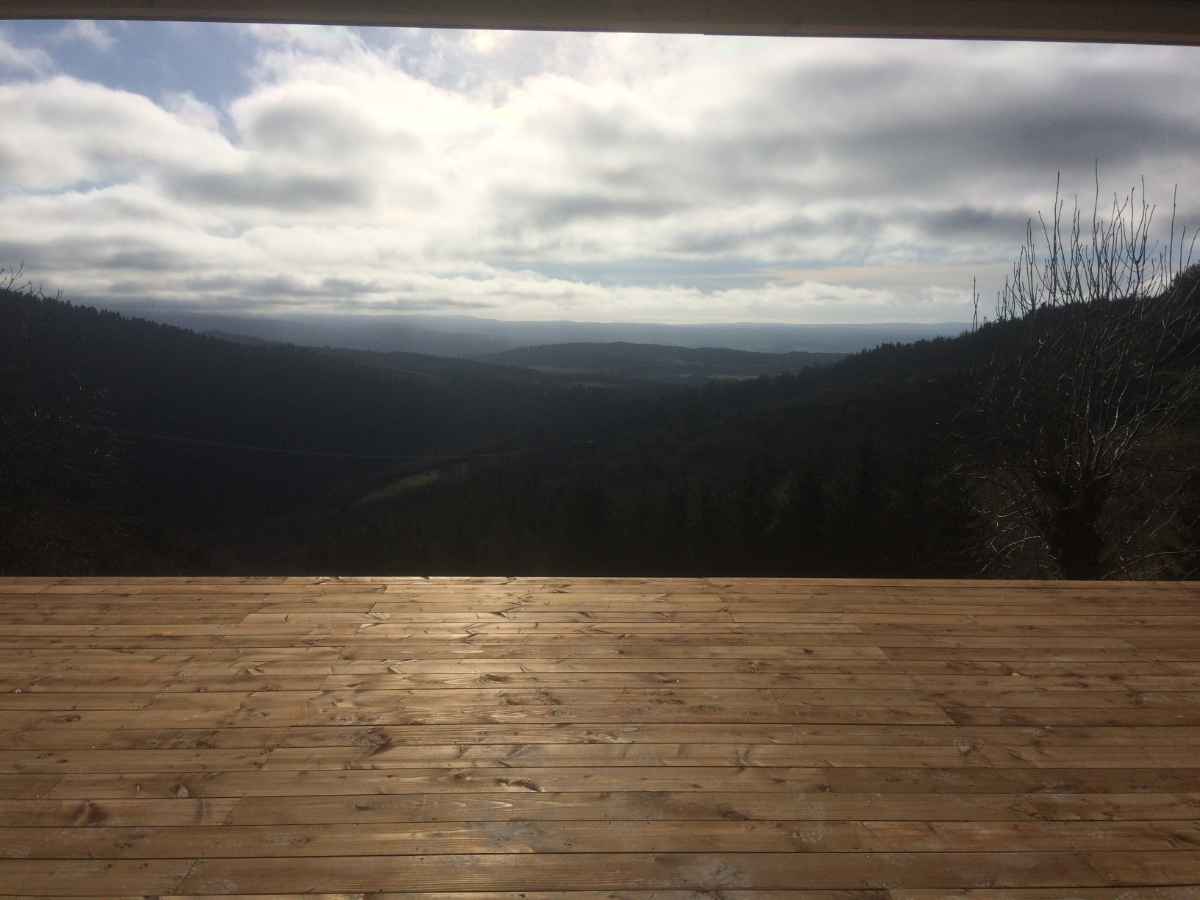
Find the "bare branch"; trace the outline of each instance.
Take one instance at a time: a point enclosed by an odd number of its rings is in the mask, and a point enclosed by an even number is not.
[[[981,559],[994,570],[1088,578],[1181,572],[1179,554],[1167,549],[1181,525],[1184,486],[1196,481],[1184,454],[1169,452],[1197,401],[1200,347],[1200,266],[1191,265],[1196,236],[1187,244],[1185,227],[1176,239],[1176,200],[1166,247],[1153,241],[1154,207],[1146,201],[1144,184],[1113,200],[1107,215],[1101,213],[1098,175],[1089,235],[1077,200],[1068,218],[1058,186],[1049,217],[1039,216],[1038,241],[1031,219],[1013,271],[997,298],[995,322],[972,329],[978,360],[973,376],[978,400],[959,417],[963,429],[958,471],[968,477],[976,510],[991,530],[981,546]]]

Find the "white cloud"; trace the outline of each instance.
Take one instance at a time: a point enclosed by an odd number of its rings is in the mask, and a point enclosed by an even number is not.
[[[37,47],[24,47],[18,46],[12,42],[4,31],[0,28],[0,70],[40,73],[50,70],[53,66],[53,61],[49,54]]]
[[[185,123],[198,126],[208,131],[219,131],[221,124],[220,112],[212,106],[200,100],[193,94],[189,92],[168,92],[163,98],[162,107]]]
[[[193,171],[211,166],[213,159],[237,153],[224,139],[173,115],[141,95],[118,91],[58,75],[43,81],[0,84],[0,120],[6,124],[0,132],[0,162],[3,178],[13,192],[49,195],[84,183],[143,182],[157,172],[173,170]]]
[[[58,38],[59,42],[68,42],[77,41],[87,43],[103,53],[111,50],[118,42],[102,24],[89,20],[73,20],[66,23],[59,33]]]
[[[220,111],[183,92],[160,101],[61,76],[0,85],[0,176],[11,188],[0,197],[0,257],[26,260],[38,278],[75,296],[310,311],[466,311],[498,318],[567,318],[606,321],[940,321],[969,319],[971,274],[980,274],[984,296],[1020,243],[1025,219],[1047,206],[1058,170],[1069,192],[1090,196],[1092,164],[1099,157],[1105,184],[1119,187],[1145,173],[1152,196],[1168,199],[1172,184],[1200,211],[1200,51],[1190,48],[1093,47],[657,36],[396,31],[249,26],[260,45],[251,89]],[[689,266],[719,279],[698,288]]]

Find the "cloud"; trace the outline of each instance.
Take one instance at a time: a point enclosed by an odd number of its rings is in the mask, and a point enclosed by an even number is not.
[[[51,56],[39,47],[24,47],[14,44],[4,30],[0,28],[0,70],[6,70],[39,74],[51,69],[54,65]]]
[[[246,169],[235,172],[184,173],[171,179],[170,188],[173,196],[200,204],[263,208],[277,212],[330,211],[339,207],[358,205],[366,200],[366,187],[361,179],[353,176],[328,176],[320,174],[284,174],[271,170]]]
[[[110,50],[116,45],[117,41],[102,24],[90,20],[73,20],[66,23],[57,36],[58,42],[81,42],[89,44],[97,51],[106,52]]]
[[[219,109],[186,90],[158,98],[61,75],[0,83],[0,180],[0,259],[24,259],[40,279],[75,296],[248,310],[467,311],[502,318],[571,318],[604,321],[940,321],[969,319],[971,272],[978,272],[985,297],[1021,243],[1027,218],[1049,208],[1058,171],[1067,196],[1091,197],[1096,159],[1107,191],[1147,175],[1150,195],[1167,201],[1176,182],[1189,210],[1200,210],[1200,50],[1188,48],[518,33],[240,26],[258,44],[246,91]]]
[[[138,182],[151,173],[174,167],[191,169],[202,168],[234,151],[221,136],[187,122],[140,95],[113,90],[60,75],[43,81],[0,84],[0,120],[6,124],[0,132],[0,150],[7,162],[4,179],[16,192],[51,195],[87,183]]]
[[[167,92],[160,101],[163,108],[185,123],[198,126],[209,131],[216,131],[221,129],[221,113],[209,104],[202,101],[190,92]]]

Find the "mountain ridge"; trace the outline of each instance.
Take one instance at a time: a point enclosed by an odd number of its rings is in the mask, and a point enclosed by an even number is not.
[[[466,316],[435,316],[426,314],[293,316],[238,316],[132,305],[108,306],[130,318],[142,318],[199,332],[217,331],[309,347],[337,347],[360,350],[416,352],[439,356],[469,358],[525,347],[561,343],[602,343],[623,342],[695,348],[729,349],[771,353],[804,352],[851,353],[888,343],[907,343],[939,337],[954,337],[970,327],[968,323],[791,324],[787,323],[750,323],[677,325],[654,323],[618,323],[558,321],[505,321]],[[104,304],[83,298],[79,303],[99,306]]]
[[[699,385],[713,378],[746,378],[794,372],[813,365],[829,365],[844,358],[849,354],[796,351],[785,353],[769,353],[712,347],[694,348],[625,342],[582,342],[538,345],[474,357],[479,361],[561,374],[588,374],[615,377],[648,379],[670,383]]]

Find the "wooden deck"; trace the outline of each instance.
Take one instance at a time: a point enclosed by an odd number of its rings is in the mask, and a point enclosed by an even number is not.
[[[1058,584],[714,580],[294,579],[0,580],[0,896],[324,895],[507,900],[683,900],[698,891],[729,900],[930,900],[957,896],[983,900],[1198,900],[1200,877],[1200,584]]]

